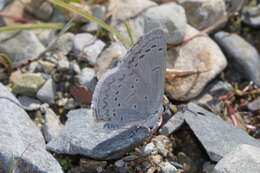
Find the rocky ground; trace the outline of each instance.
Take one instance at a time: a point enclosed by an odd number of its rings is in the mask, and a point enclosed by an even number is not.
[[[10,172],[21,173],[35,172],[44,173],[88,173],[97,172],[178,173],[260,173],[260,58],[259,54],[260,46],[260,2],[256,0],[107,0],[72,2],[70,4],[78,7],[109,24],[121,33],[124,37],[136,42],[140,36],[158,27],[162,28],[167,38],[167,61],[163,120],[156,132],[152,133],[145,128],[136,128],[113,130],[102,129],[100,124],[94,120],[90,107],[93,92],[98,81],[107,70],[115,67],[127,51],[128,47],[115,36],[94,22],[90,22],[83,18],[43,0],[1,0],[0,5],[0,26],[6,26],[16,23],[57,22],[67,24],[73,21],[74,25],[67,30],[50,29],[26,30],[15,32],[0,32],[0,173]]]

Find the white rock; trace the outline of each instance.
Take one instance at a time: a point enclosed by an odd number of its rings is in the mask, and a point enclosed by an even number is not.
[[[228,154],[222,159],[218,162],[213,172],[216,173],[259,173],[260,171],[260,148],[255,147],[250,145],[242,144],[241,144]]]
[[[103,41],[99,40],[94,36],[90,34],[86,33],[80,33],[75,36],[74,43],[74,51],[80,60],[87,60],[90,64],[95,65],[97,60],[98,55],[99,55],[105,46],[105,44]]]

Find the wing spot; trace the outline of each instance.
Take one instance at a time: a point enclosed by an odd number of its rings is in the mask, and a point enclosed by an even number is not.
[[[119,99],[116,97],[113,99],[116,101]]]
[[[137,77],[135,80],[137,83],[139,81]]]
[[[147,52],[151,51],[151,49],[147,49],[147,50],[144,51]]]
[[[144,99],[147,100],[149,98],[146,96],[144,96]]]
[[[151,48],[155,48],[156,46],[157,45],[152,45]]]
[[[119,107],[122,105],[119,103],[118,106]]]
[[[143,59],[145,55],[143,53],[139,58],[139,59]]]
[[[136,109],[137,107],[137,105],[133,105],[133,108]]]
[[[163,49],[164,48],[159,48],[158,51],[162,51]]]
[[[131,87],[132,89],[135,88],[133,84]]]
[[[118,95],[119,93],[119,91],[116,91],[115,94]]]

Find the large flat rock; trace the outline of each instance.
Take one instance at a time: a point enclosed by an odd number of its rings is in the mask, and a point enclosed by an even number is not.
[[[122,156],[127,152],[140,143],[149,136],[150,132],[147,128],[139,127],[140,128],[135,127],[128,129],[118,129],[114,130],[108,129],[103,128],[104,123],[95,121],[93,116],[91,110],[87,109],[77,109],[79,110],[70,111],[68,114],[68,119],[64,127],[57,138],[55,138],[48,143],[47,148],[52,151],[58,153],[74,155],[82,155],[90,157],[96,159],[106,160],[118,158]]]
[[[169,134],[173,132],[178,129],[179,126],[185,122],[190,128],[198,139],[204,148],[208,155],[212,161],[218,161],[240,144],[248,144],[253,146],[260,147],[260,142],[255,139],[247,134],[246,132],[241,129],[237,128],[221,119],[220,117],[210,112],[195,104],[190,103],[187,107],[183,112],[179,112],[170,120],[162,127],[161,132],[163,134]]]
[[[20,107],[16,104],[19,104],[18,100],[0,83],[0,144],[0,171],[6,172],[10,167],[18,173],[22,172],[45,173],[63,173],[62,169],[59,164],[52,155],[45,150],[46,145],[45,144],[44,139],[39,129],[31,120],[25,111]]]

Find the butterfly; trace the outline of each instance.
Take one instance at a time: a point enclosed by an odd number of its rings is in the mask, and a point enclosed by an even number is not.
[[[163,111],[162,102],[164,91],[164,87],[166,64],[166,50],[167,46],[165,37],[162,30],[156,29],[139,38],[139,39],[121,60],[118,66],[106,72],[99,81],[94,91],[91,107],[95,120],[104,122],[104,128],[113,129],[136,126],[142,126],[152,128],[159,119],[160,115]]]

